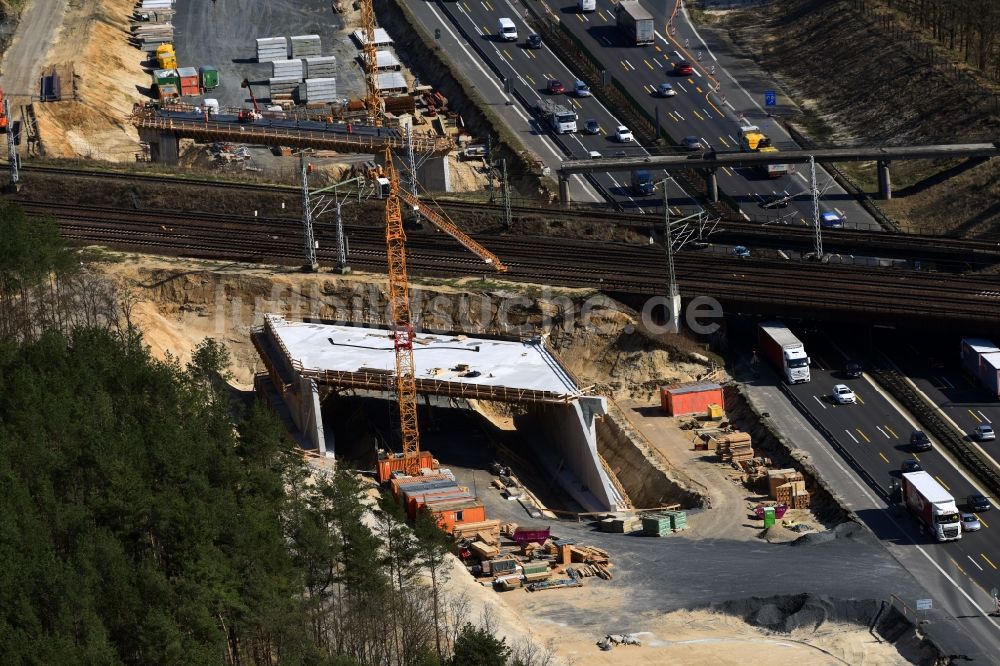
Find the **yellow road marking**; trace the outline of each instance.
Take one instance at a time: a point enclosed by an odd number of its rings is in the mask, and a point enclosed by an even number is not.
[[[884,425],[885,429],[893,435],[893,437],[897,438],[898,439],[899,438],[897,434],[888,425]]]
[[[583,22],[584,20],[581,14],[577,13],[576,16],[580,22]]]
[[[695,81],[693,79],[689,78],[688,81],[690,85],[695,85]]]
[[[483,34],[485,35],[489,35],[491,34],[488,28],[484,26],[483,30]]]
[[[856,393],[855,396],[857,401],[861,404],[865,404],[863,399]]]
[[[970,414],[977,422],[982,423],[982,419],[970,409],[968,409],[968,410]]]
[[[646,59],[644,59],[644,63],[652,70],[654,69],[653,65]]]
[[[937,476],[933,477],[947,490],[950,491],[950,488]]]
[[[984,527],[989,527],[988,523],[979,516],[979,514],[974,514]]]
[[[625,70],[628,71],[628,68],[624,61],[625,60],[620,60],[620,63]]]
[[[490,3],[486,0],[482,0],[482,2],[487,9],[491,11],[495,10],[494,9]]]
[[[696,86],[696,92],[701,93],[703,92],[700,86]]]
[[[700,120],[704,120],[704,119],[696,110],[692,110],[692,111],[696,117]]]
[[[920,462],[920,460],[916,453],[912,453],[913,458],[918,462]]]
[[[608,18],[604,15],[603,10],[598,12],[598,14],[606,23],[608,20]]]
[[[728,142],[724,139],[726,138],[720,136],[719,139],[722,144],[726,147],[728,148],[729,146]]]
[[[662,52],[662,50],[659,45],[655,45],[654,47],[657,52]]]
[[[732,176],[733,174],[733,172],[727,167],[723,166],[722,169],[727,175]]]
[[[879,452],[880,457],[882,458],[885,463],[889,463],[889,461],[883,453]],[[865,439],[867,440],[867,436]]]
[[[536,85],[536,81],[529,75],[525,74],[525,77],[530,81],[532,85]]]
[[[724,113],[717,107],[712,103],[707,94],[706,95],[705,97],[707,102],[718,114],[719,112],[720,117],[724,118],[726,117]]]
[[[502,51],[503,55],[509,60],[512,61],[513,59],[511,55],[508,51]]]
[[[471,8],[469,6],[466,2],[461,3],[463,4],[466,9],[467,12],[471,12]]]
[[[996,570],[998,567],[983,553],[981,553],[981,557]]]
[[[866,442],[870,443],[871,441],[870,439],[860,428],[856,428],[856,431],[863,437]],[[888,460],[885,461],[888,462]]]
[[[958,568],[960,572],[967,576],[966,572],[964,570],[953,558],[949,557],[953,564]]]

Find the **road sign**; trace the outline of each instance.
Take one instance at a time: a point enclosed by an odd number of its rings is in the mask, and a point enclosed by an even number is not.
[[[932,610],[932,599],[916,599],[916,610],[920,611]]]
[[[777,100],[776,91],[772,90],[764,90],[765,106],[772,107],[777,105]]]

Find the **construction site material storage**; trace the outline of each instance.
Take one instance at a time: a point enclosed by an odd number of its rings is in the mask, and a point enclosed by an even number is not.
[[[677,416],[691,414],[707,414],[709,405],[713,404],[724,406],[724,399],[722,387],[718,384],[706,382],[687,383],[661,387],[661,406],[670,416]]]

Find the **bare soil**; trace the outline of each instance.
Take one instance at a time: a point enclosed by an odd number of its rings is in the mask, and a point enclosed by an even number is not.
[[[722,30],[772,76],[799,105],[802,113],[789,122],[823,145],[901,145],[993,141],[1000,127],[992,84],[972,68],[956,64],[928,38],[897,22],[894,28],[884,28],[873,16],[860,13],[852,1],[793,0],[755,5],[750,9],[721,12],[698,12],[699,17]],[[993,229],[1000,218],[1000,170],[990,161],[967,168],[954,161],[893,162],[894,199],[879,204],[892,217],[910,229],[974,236]],[[859,165],[852,170],[869,192],[875,192],[873,165]]]

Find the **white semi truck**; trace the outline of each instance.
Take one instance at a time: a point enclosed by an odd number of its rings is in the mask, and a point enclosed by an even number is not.
[[[907,506],[924,525],[937,541],[948,541],[962,539],[960,515],[954,497],[926,471],[919,471],[901,474],[903,498]]]
[[[811,378],[809,368],[810,360],[803,345],[785,325],[779,322],[762,322],[758,328],[758,341],[762,352],[776,368],[780,370],[789,384],[809,382]]]

